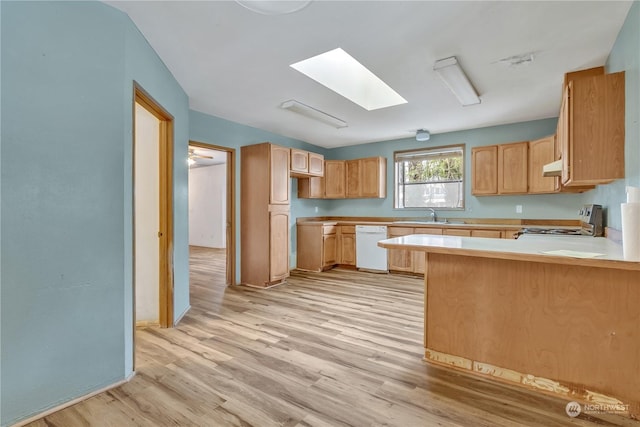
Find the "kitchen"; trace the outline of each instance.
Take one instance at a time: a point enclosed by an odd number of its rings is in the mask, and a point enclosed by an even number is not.
[[[394,208],[394,153],[426,146],[440,147],[465,144],[465,209],[437,211],[437,217],[450,222],[441,229],[470,229],[469,221],[510,220],[499,224],[500,232],[521,228],[525,221],[565,220],[575,227],[581,206],[598,204],[604,206],[604,226],[621,230],[620,204],[626,199],[625,186],[640,186],[640,159],[638,118],[638,31],[640,16],[638,2],[605,5],[618,11],[616,30],[584,43],[601,47],[598,59],[573,59],[573,65],[546,77],[552,89],[547,101],[554,111],[532,116],[525,106],[505,108],[504,114],[520,111],[519,120],[452,129],[438,129],[415,118],[398,133],[359,144],[329,148],[297,135],[284,136],[265,122],[242,123],[221,112],[205,112],[206,101],[219,99],[216,94],[200,98],[200,88],[181,86],[183,68],[175,69],[146,32],[146,26],[163,20],[139,18],[135,26],[126,14],[101,2],[67,2],[35,3],[2,2],[3,63],[2,170],[2,424],[7,425],[130,378],[133,372],[131,293],[131,188],[131,81],[137,81],[175,117],[174,184],[175,244],[173,250],[175,323],[189,309],[188,246],[186,242],[186,159],[189,140],[228,145],[237,150],[269,141],[276,145],[321,154],[327,161],[386,158],[386,194],[385,198],[299,199],[301,178],[289,179],[289,268],[296,268],[297,250],[296,225],[298,218],[381,218],[399,221],[432,217],[427,210],[398,210]],[[563,73],[605,65],[606,73],[625,72],[625,177],[582,193],[564,194],[474,196],[469,182],[473,148],[524,141],[535,141],[556,133]],[[462,107],[443,84],[432,74],[433,59],[445,58],[454,52],[436,52],[422,65],[409,61],[398,68],[419,69],[422,76],[471,122],[475,107]],[[234,71],[248,88],[243,108],[249,110],[265,85],[246,66]],[[219,39],[230,49],[232,40],[243,40],[260,18],[247,14],[249,27],[227,28],[233,35]],[[219,2],[225,13],[199,14],[220,24],[237,13],[230,2]],[[395,14],[398,40],[411,35],[405,10]],[[262,46],[242,55],[261,63],[263,52],[276,56],[281,51]],[[433,133],[426,144],[415,141],[416,129],[425,127]],[[236,198],[237,242],[241,242],[241,197]],[[295,115],[278,107],[286,98],[270,101],[279,117]],[[329,127],[323,141],[340,141],[341,133]],[[607,15],[606,11],[586,18],[582,28],[596,28],[589,23]],[[455,30],[460,32],[476,15],[456,21]],[[472,80],[475,72],[462,55],[459,59]],[[489,16],[495,4],[475,4]],[[510,28],[519,28],[523,14],[515,14]],[[215,63],[232,63],[234,56],[227,50],[219,55],[229,60]],[[442,25],[434,21],[426,32],[443,31]],[[517,51],[491,55],[494,60],[506,58]],[[414,91],[409,105],[426,96]],[[441,228],[427,225],[396,226],[400,228]],[[102,164],[89,164],[86,158],[103,158]],[[491,98],[479,87],[485,107]],[[25,102],[24,93],[29,94],[39,102]],[[42,241],[56,242],[57,247],[43,247]],[[544,52],[531,65],[543,64]],[[123,3],[115,7],[132,8],[137,4]],[[242,281],[240,266],[235,273],[238,282]],[[307,123],[302,130],[321,128]],[[148,4],[149,8],[177,7]],[[238,158],[238,186],[242,172]],[[499,90],[508,92],[514,88],[506,85]],[[55,156],[42,156],[55,148]],[[275,17],[281,24],[285,28],[284,17]],[[590,35],[576,31],[582,40]],[[263,292],[279,292],[280,286]],[[398,274],[388,280],[397,284]],[[293,58],[281,61],[288,67]],[[420,52],[412,58],[428,57]],[[384,134],[370,122],[372,130]],[[354,123],[345,131],[357,129]]]

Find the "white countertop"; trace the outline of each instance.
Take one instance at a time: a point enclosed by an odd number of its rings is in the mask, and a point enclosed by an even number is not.
[[[519,260],[613,268],[632,270],[640,270],[640,262],[636,261],[624,260],[622,246],[606,238],[600,237],[578,236],[523,235],[516,240],[508,239],[481,238],[416,234],[383,240],[378,243],[380,247],[406,249],[428,252]],[[551,251],[571,251],[581,253],[574,256],[544,253]],[[599,254],[598,256],[582,258],[577,256],[589,254]]]

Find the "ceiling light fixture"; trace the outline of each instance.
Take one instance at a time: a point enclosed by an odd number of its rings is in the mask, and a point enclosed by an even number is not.
[[[273,0],[275,1],[267,0],[234,0],[240,5],[254,12],[265,15],[281,15],[296,12],[306,7],[312,0]]]
[[[457,98],[462,105],[465,106],[480,104],[481,101],[476,91],[461,67],[460,66],[455,56],[452,57],[436,61],[433,68],[447,86]]]
[[[307,117],[316,120],[334,127],[338,129],[347,127],[348,126],[346,122],[324,112],[294,100],[289,100],[282,103],[280,107]]]
[[[337,48],[332,50],[290,65],[293,68],[319,83],[367,110],[370,111],[407,103],[407,101],[381,79],[341,48]]]
[[[416,131],[416,135],[415,137],[417,141],[422,142],[426,141],[430,139],[430,133],[428,130],[422,129],[420,129]]]

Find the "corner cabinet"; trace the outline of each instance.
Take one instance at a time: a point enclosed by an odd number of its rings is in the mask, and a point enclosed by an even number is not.
[[[281,283],[289,276],[289,237],[290,149],[269,143],[264,143],[241,147],[241,283],[261,287],[266,287]]]
[[[624,147],[625,143],[625,72],[612,73],[579,78],[569,81],[564,93],[558,124],[558,141],[559,155],[562,161],[562,185],[569,187],[591,185],[605,184],[625,177]]]
[[[338,253],[337,240],[337,226],[333,223],[297,223],[297,268],[302,270],[313,271],[317,272],[334,267],[338,262],[337,251]]]

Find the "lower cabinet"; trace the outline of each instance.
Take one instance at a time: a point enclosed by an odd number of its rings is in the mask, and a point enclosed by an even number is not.
[[[334,223],[330,224],[320,223],[302,224],[297,224],[297,268],[302,270],[315,271],[320,271],[331,268],[337,263],[337,227]]]
[[[388,249],[388,266],[390,271],[396,271],[412,273],[424,274],[425,270],[425,253],[421,251],[413,251],[394,249]],[[388,234],[389,238],[398,237],[414,234],[420,234],[443,235],[443,230],[439,228],[420,228],[398,227],[388,227]]]
[[[337,236],[338,259],[337,264],[343,265],[354,266],[356,265],[356,245],[355,226],[351,225],[346,225],[344,226],[339,226]]]

